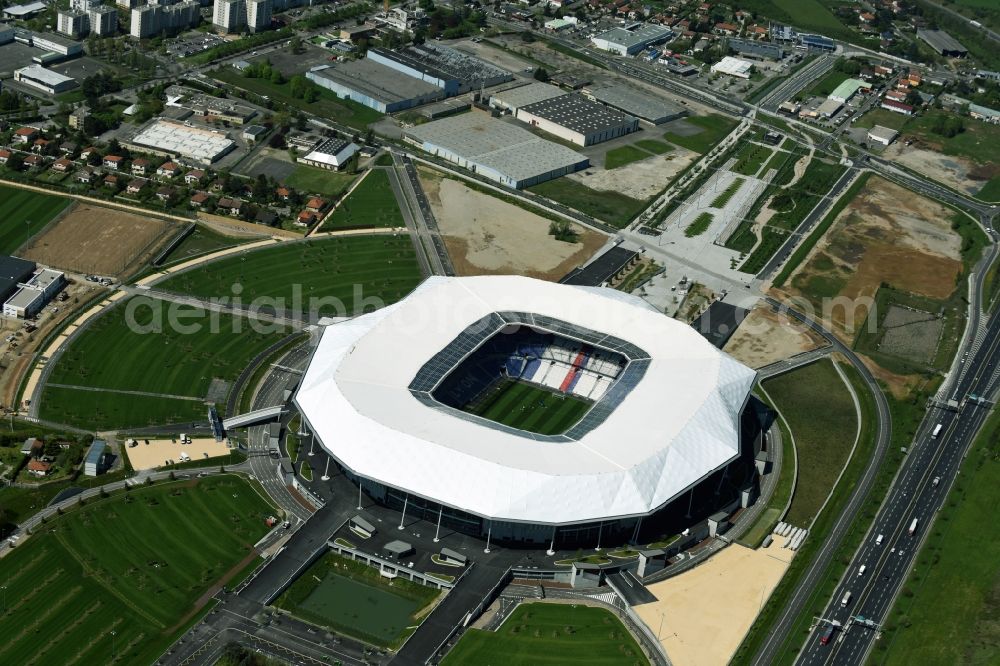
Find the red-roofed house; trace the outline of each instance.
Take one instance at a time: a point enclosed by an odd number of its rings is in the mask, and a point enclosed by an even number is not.
[[[104,156],[102,163],[104,167],[110,169],[114,170],[118,170],[124,162],[124,157],[114,155]]]
[[[895,112],[903,114],[908,116],[913,115],[913,107],[910,105],[889,99],[883,99],[880,106],[885,109]]]
[[[46,476],[51,470],[51,465],[52,464],[35,459],[33,459],[28,462],[27,469],[29,473],[35,476],[42,477]]]
[[[37,129],[30,127],[22,127],[14,132],[14,140],[19,143],[26,144],[33,142],[38,137],[39,133]]]
[[[173,177],[179,174],[180,170],[179,166],[173,162],[166,162],[157,169],[157,175],[164,177]]]
[[[0,149],[0,164],[6,164],[12,154],[9,150],[4,149]]]
[[[323,209],[327,207],[327,203],[324,199],[317,197],[313,197],[307,202],[306,207],[307,210],[317,214],[323,211]]]
[[[60,158],[54,162],[51,168],[55,171],[65,173],[70,170],[74,163],[70,160],[65,158]]]
[[[312,225],[316,220],[316,214],[308,210],[304,210],[299,213],[296,223],[298,226],[302,226],[307,227]]]

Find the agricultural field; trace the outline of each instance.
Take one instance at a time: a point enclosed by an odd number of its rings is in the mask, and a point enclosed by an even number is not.
[[[29,236],[40,231],[71,203],[70,199],[0,185],[0,254],[12,254],[28,240]]]
[[[831,360],[824,359],[766,381],[763,386],[786,422],[794,439],[798,463],[798,474],[791,505],[785,520],[794,525],[807,528],[812,524],[847,461],[854,444],[858,428],[858,419],[852,398],[846,385],[836,371]]]
[[[47,523],[0,562],[0,578],[6,588],[6,611],[0,618],[0,661],[10,664],[53,663],[64,665],[152,663],[207,605],[209,593],[259,561],[251,546],[268,531],[263,520],[275,510],[249,484],[237,477],[228,475],[184,482],[167,482],[88,502]]]
[[[571,395],[543,389],[535,385],[511,380],[507,380],[492,388],[490,392],[475,404],[466,406],[464,410],[489,420],[520,429],[544,435],[561,434],[581,419],[591,406],[591,402],[577,398]]]
[[[325,627],[382,647],[395,648],[419,626],[420,621],[440,594],[439,590],[400,578],[390,580],[382,577],[376,569],[330,552],[304,571],[278,599],[275,605],[312,624]]]
[[[234,285],[240,285],[242,302],[247,306],[257,299],[268,300],[264,305],[289,311],[322,315],[349,314],[377,308],[396,301],[410,292],[422,279],[411,239],[406,235],[373,235],[325,238],[300,242],[290,242],[230,255],[169,277],[156,285],[157,289],[206,298],[232,296]]]
[[[291,175],[284,179],[284,184],[302,193],[315,194],[331,198],[339,197],[350,185],[357,176],[353,174],[327,170],[300,164],[296,164]]]
[[[200,224],[171,251],[160,265],[169,265],[179,263],[187,260],[246,243],[252,242],[257,239],[253,237],[230,236],[216,231],[204,225]]]
[[[400,228],[405,225],[386,171],[379,168],[371,171],[340,205],[325,219],[320,231],[374,227],[391,227]]]
[[[997,455],[997,443],[1000,439],[1000,416],[994,414],[984,427],[963,463],[957,483],[937,518],[902,593],[883,627],[883,639],[876,643],[871,662],[891,666],[902,666],[915,663],[936,664],[995,664],[1000,636],[1000,602],[997,563],[1000,559],[1000,522],[981,519],[995,510],[1000,502],[1000,459]]]
[[[688,125],[692,125],[701,130],[694,132],[681,132],[677,130],[669,131],[663,136],[669,142],[700,154],[705,154],[736,127],[737,121],[718,115],[708,115],[706,116],[694,116],[685,118],[681,121],[676,121]]]
[[[21,254],[25,258],[66,271],[107,276],[118,276],[138,267],[144,260],[149,259],[160,245],[166,241],[168,233],[176,228],[176,223],[145,215],[77,202],[69,212],[41,234],[34,237]]]
[[[511,666],[532,666],[540,664],[616,665],[627,666],[649,664],[647,659],[632,636],[622,624],[608,609],[585,606],[536,602],[520,604],[495,633],[474,628],[467,631],[441,663],[445,666],[494,663],[498,655],[503,655],[502,663]]]

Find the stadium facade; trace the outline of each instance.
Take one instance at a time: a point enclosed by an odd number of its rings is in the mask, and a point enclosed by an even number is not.
[[[733,465],[752,469],[745,414],[756,373],[715,348],[689,326],[661,314],[640,299],[611,289],[554,284],[515,275],[459,278],[431,277],[399,303],[325,328],[294,400],[317,441],[373,499],[409,515],[487,538],[560,547],[615,534],[634,539],[645,520],[689,512],[697,494],[718,509],[720,488]],[[514,385],[532,398],[507,406]]]

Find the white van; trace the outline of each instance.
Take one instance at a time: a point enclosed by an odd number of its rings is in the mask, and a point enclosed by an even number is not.
[[[852,593],[850,591],[846,591],[841,601],[841,606],[846,607],[850,602],[852,597]]]
[[[880,546],[882,544],[883,536],[882,534],[878,534],[875,543]]]
[[[858,570],[857,574],[859,577],[863,576],[866,570],[866,565],[861,565]]]

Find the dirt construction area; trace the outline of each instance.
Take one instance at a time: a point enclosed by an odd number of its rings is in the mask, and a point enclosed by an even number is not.
[[[898,141],[884,151],[883,157],[888,160],[897,162],[919,173],[924,174],[944,184],[974,196],[992,176],[1000,172],[1000,168],[995,167],[981,166],[969,160],[958,157],[946,155],[939,152],[920,147],[919,142],[907,147],[903,141]]]
[[[150,257],[167,238],[168,233],[177,223],[94,205],[77,203],[72,210],[32,239],[22,256],[41,264],[72,272],[112,276],[121,275],[141,261]]]
[[[952,210],[881,179],[873,177],[838,217],[825,237],[813,250],[780,294],[787,297],[802,297],[815,307],[817,313],[846,341],[850,341],[867,316],[870,303],[882,282],[899,290],[935,299],[946,299],[954,292],[961,269],[961,237],[951,227]]]
[[[721,666],[728,663],[771,593],[789,566],[794,551],[781,547],[786,539],[776,535],[770,546],[754,550],[737,544],[728,546],[694,569],[648,587],[658,601],[634,607],[639,616],[659,639],[674,666]]]
[[[437,173],[421,169],[420,180],[442,233],[457,275],[516,274],[556,281],[593,254],[608,240],[604,235],[572,224],[577,234],[577,242],[571,243],[558,240],[548,234],[551,221],[505,201],[471,189],[456,180],[441,177]]]
[[[822,339],[808,328],[798,324],[784,315],[774,312],[769,306],[758,306],[750,312],[724,347],[724,351],[749,367],[760,368],[767,365],[816,348],[822,344]]]
[[[565,177],[593,189],[619,193],[638,200],[643,200],[653,196],[662,191],[672,179],[698,157],[696,153],[677,147],[672,151],[663,155],[654,156],[610,170],[592,167],[569,175]]]
[[[182,453],[187,455],[192,461],[227,455],[231,452],[225,441],[218,442],[213,438],[192,438],[189,444],[181,444],[180,439],[170,440],[139,439],[136,446],[124,447],[133,468],[137,471],[151,469],[175,463],[182,462]]]

